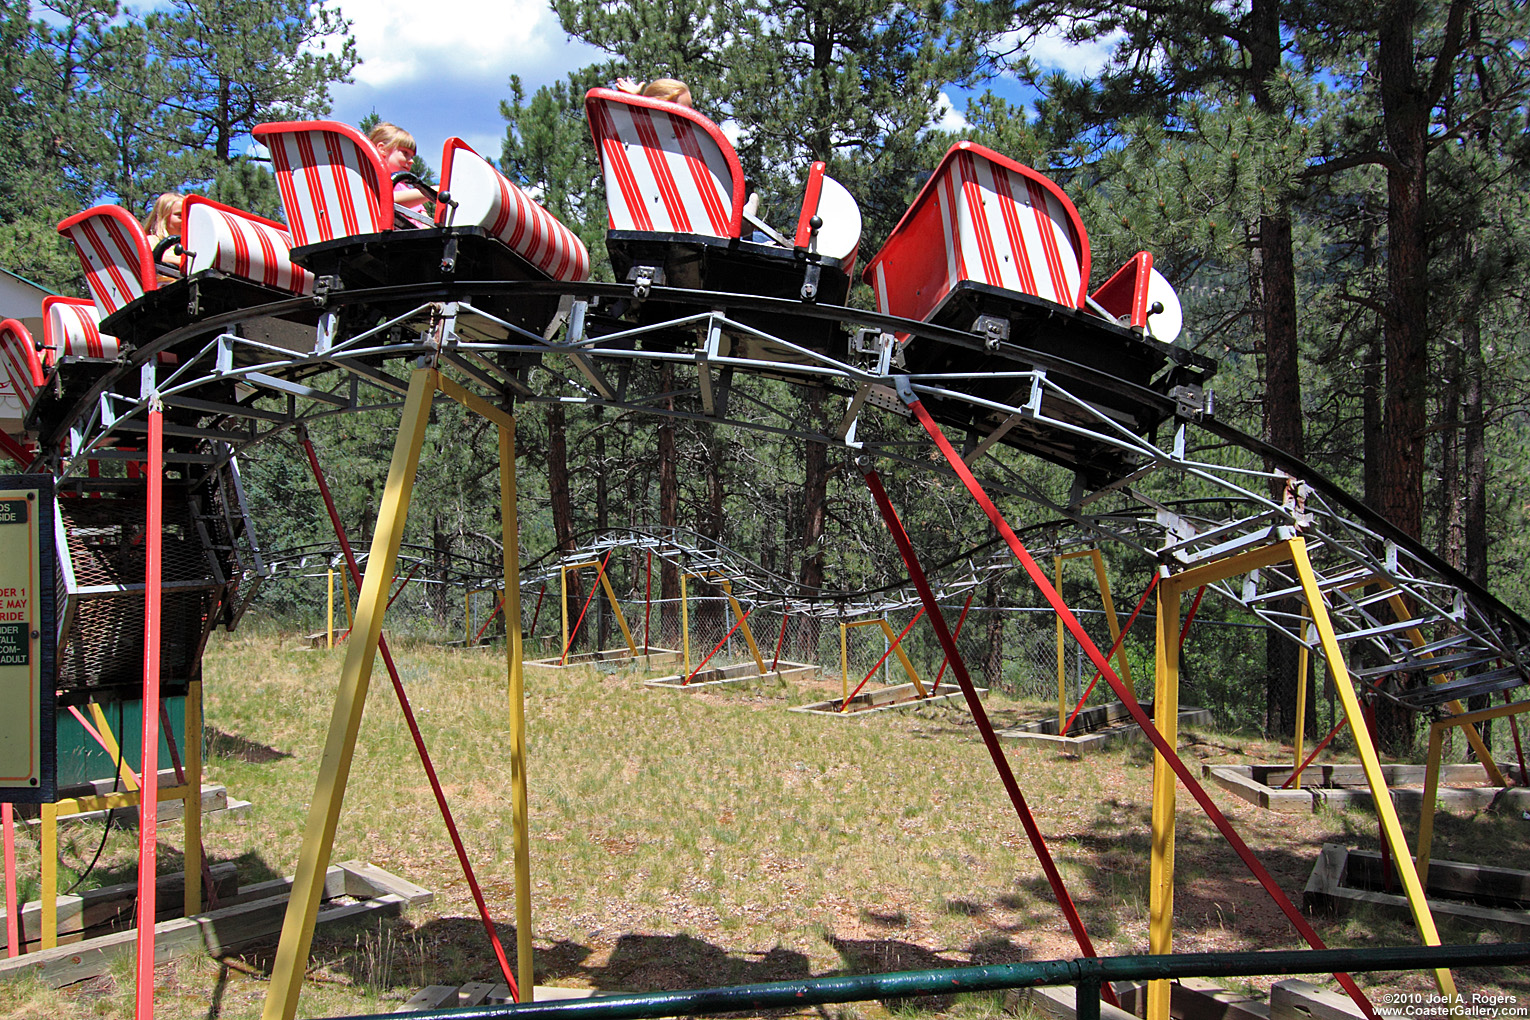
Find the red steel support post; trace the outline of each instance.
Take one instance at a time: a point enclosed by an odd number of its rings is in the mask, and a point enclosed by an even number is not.
[[[142,748],[139,820],[140,829],[138,862],[135,1020],[152,1020],[154,1005],[158,776],[161,604],[163,529],[163,408],[156,394],[151,400],[148,413],[145,535],[145,597],[141,744]]]
[[[903,559],[946,656],[1005,788],[1020,819],[1054,894],[1082,953],[1090,958],[1096,956],[1092,943],[1025,799],[960,655],[904,528],[875,471],[864,468],[864,477]],[[1102,992],[1114,1006],[1119,1004],[1109,985],[1103,985]]]
[[[1027,573],[1142,730],[1215,827],[1310,946],[1317,949],[1327,948],[1320,937],[1260,862],[1149,717],[1103,655],[1019,539],[925,407],[902,382],[899,393]],[[1335,974],[1335,979],[1370,1020],[1380,1020],[1374,1008],[1350,974]]]

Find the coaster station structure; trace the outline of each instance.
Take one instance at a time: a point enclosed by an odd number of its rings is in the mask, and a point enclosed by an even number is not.
[[[1175,752],[1181,601],[1201,589],[1235,602],[1328,663],[1422,942],[1440,942],[1362,712],[1357,685],[1458,726],[1484,752],[1460,698],[1524,686],[1530,623],[1304,464],[1218,419],[1205,386],[1216,366],[1152,336],[1158,281],[1144,252],[1090,295],[1087,238],[1066,196],[1035,172],[967,142],[954,147],[866,274],[879,298],[876,312],[841,306],[856,251],[834,186],[815,165],[796,235],[775,245],[742,240],[743,176],[723,135],[693,111],[596,89],[587,101],[614,208],[608,243],[620,283],[587,282],[581,246],[521,204],[524,197],[455,140],[448,145],[435,227],[394,229],[386,179],[353,130],[324,122],[258,128],[273,152],[295,246],[267,260],[276,272],[197,264],[211,249],[190,239],[186,279],[104,298],[106,272],[91,275],[115,356],[103,360],[55,346],[56,365],[31,398],[32,471],[52,474],[61,493],[137,492],[145,508],[141,620],[145,706],[144,775],[156,770],[151,709],[158,701],[165,493],[217,493],[241,453],[324,415],[391,409],[400,421],[364,576],[347,542],[310,443],[303,444],[360,593],[266,1006],[267,1020],[293,1017],[374,662],[381,654],[403,699],[381,629],[432,402],[454,400],[498,427],[504,549],[519,549],[515,433],[518,408],[552,401],[593,403],[627,412],[717,422],[826,444],[860,470],[1083,956],[1095,951],[979,701],[935,591],[879,477],[887,466],[935,470],[963,488],[1154,746],[1149,952],[1171,952],[1177,779],[1311,946],[1322,943]],[[1034,503],[1089,542],[1123,546],[1155,563],[1156,659],[1151,719],[999,508]],[[515,844],[516,969],[523,998],[533,987],[519,564],[503,561]],[[144,790],[139,899],[153,904],[153,785]],[[843,409],[830,428],[818,427],[782,390],[819,389]],[[140,1015],[152,1010],[152,927],[139,940]],[[1038,456],[1073,478],[1054,489],[1033,470]],[[1149,987],[1149,1017],[1167,1017],[1167,982]],[[1350,977],[1335,975],[1368,1016],[1376,1014]],[[136,479],[90,466],[142,462]],[[228,619],[218,602],[197,612],[206,627]],[[367,202],[326,188],[352,178]],[[489,213],[467,214],[484,194]]]

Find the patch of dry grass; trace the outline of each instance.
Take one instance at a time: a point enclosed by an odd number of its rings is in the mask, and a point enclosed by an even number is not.
[[[838,677],[819,685],[739,684],[691,692],[644,689],[636,673],[586,669],[526,678],[538,982],[638,991],[886,970],[1076,956],[1077,950],[962,703],[842,719],[788,713],[784,708],[838,691]],[[436,891],[434,904],[370,927],[319,932],[300,1010],[309,1017],[385,1011],[425,984],[500,979],[381,663],[373,680],[333,859],[362,858]],[[298,641],[256,626],[214,639],[205,662],[209,776],[254,805],[247,819],[209,818],[204,836],[212,860],[235,860],[246,883],[293,872],[344,651],[309,651]],[[1042,750],[1011,748],[1010,761],[1101,954],[1146,950],[1150,754],[1136,747],[1078,760]],[[393,651],[505,945],[514,947],[510,772],[503,651],[402,643]],[[1189,951],[1297,947],[1298,938],[1182,790],[1175,947]],[[1271,815],[1217,791],[1214,796],[1286,890],[1297,898],[1322,841],[1374,848],[1374,821],[1357,814]],[[187,961],[163,970],[160,1016],[255,1017],[263,999],[274,944],[234,959]],[[0,986],[0,1013],[19,1016],[129,1016],[132,978],[117,976],[60,993],[21,985]],[[1530,867],[1522,820],[1482,815],[1441,820],[1436,856],[1480,861],[1484,839]],[[1282,760],[1290,752],[1252,738],[1197,730],[1183,736],[1187,760],[1234,763]],[[1416,941],[1407,928],[1379,918],[1316,919],[1334,945],[1398,944]],[[1462,973],[1463,986],[1530,994],[1521,975]],[[975,996],[936,1007],[955,1018],[999,1014],[998,997]],[[989,695],[989,710],[1001,724],[1048,711]],[[826,1011],[845,1020],[887,1017],[890,1007],[869,1002]],[[1376,987],[1402,988],[1414,979],[1385,977]]]

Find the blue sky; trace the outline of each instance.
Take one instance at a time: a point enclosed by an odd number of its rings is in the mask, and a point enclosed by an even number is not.
[[[437,170],[443,142],[450,136],[461,137],[486,157],[497,159],[504,130],[498,103],[509,95],[509,75],[520,74],[528,93],[600,58],[599,52],[567,38],[545,0],[361,0],[344,0],[341,6],[351,25],[362,62],[354,71],[354,82],[334,89],[332,118],[354,123],[372,111],[412,132],[420,146],[419,154]],[[1041,65],[1079,75],[1099,66],[1104,47],[1071,47],[1055,35],[1037,40],[1029,52]],[[996,89],[1017,103],[1026,101],[1017,83],[1011,80],[996,83]],[[967,97],[953,91],[948,122],[958,123]],[[466,30],[449,32],[435,26],[469,26]]]

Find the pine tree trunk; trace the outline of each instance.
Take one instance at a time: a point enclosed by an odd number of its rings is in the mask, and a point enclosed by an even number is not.
[[[999,608],[999,586],[997,580],[992,580],[985,587],[984,605],[987,610],[987,646],[984,664],[984,684],[991,689],[997,689],[1002,682],[1003,674],[1003,640],[1004,622],[1003,615]]]
[[[799,575],[799,582],[802,596],[810,599],[816,597],[822,589],[824,570],[824,551],[822,547],[827,515],[827,448],[822,442],[807,441],[804,453],[804,516],[801,543],[803,558]],[[810,615],[798,630],[798,661],[811,662],[816,659],[820,633],[819,619]],[[809,421],[816,426],[822,414],[823,390],[817,386],[807,388],[806,396]]]
[[[1464,378],[1464,410],[1463,445],[1464,465],[1462,529],[1462,566],[1468,577],[1485,589],[1488,583],[1487,476],[1483,389],[1484,372],[1480,321],[1473,309],[1463,321],[1461,361]],[[1478,695],[1468,699],[1468,711],[1479,711],[1490,706],[1489,695]],[[1479,732],[1485,744],[1491,749],[1492,720],[1484,720],[1479,726]],[[1476,758],[1475,750],[1469,750],[1469,756]]]
[[[1387,148],[1387,290],[1383,328],[1386,356],[1380,467],[1381,513],[1406,534],[1418,540],[1423,534],[1423,484],[1429,386],[1428,335],[1428,253],[1426,227],[1428,136],[1433,99],[1448,78],[1442,72],[1455,62],[1465,2],[1454,0],[1433,62],[1425,60],[1414,49],[1423,8],[1413,0],[1397,0],[1380,11],[1376,67]],[[1413,715],[1391,701],[1377,704],[1378,739],[1385,750],[1398,755],[1410,750],[1413,740]]]
[[[1250,283],[1264,361],[1263,429],[1266,442],[1299,458],[1305,456],[1297,330],[1297,312],[1291,211],[1283,201],[1276,201],[1259,219],[1257,245],[1253,248]],[[1299,659],[1297,646],[1277,631],[1267,630],[1265,663],[1266,735],[1273,738],[1294,737]],[[1258,109],[1270,115],[1286,115],[1282,104],[1269,93],[1269,82],[1281,66],[1280,16],[1282,0],[1254,0],[1250,8],[1248,47],[1253,98]],[[1295,616],[1302,610],[1299,600],[1284,599],[1270,608],[1275,612]],[[1271,499],[1281,501],[1286,484],[1278,479],[1271,482]],[[1307,699],[1308,725],[1316,727],[1315,700]]]

